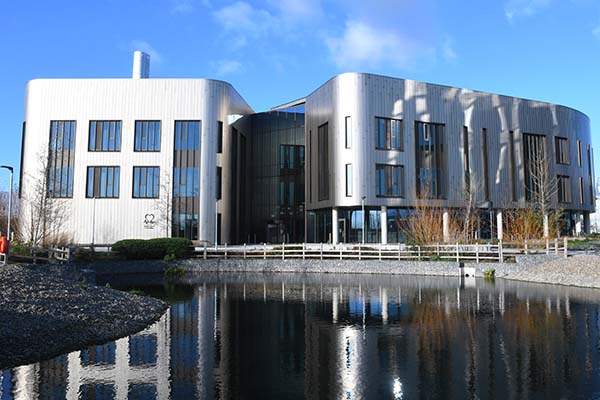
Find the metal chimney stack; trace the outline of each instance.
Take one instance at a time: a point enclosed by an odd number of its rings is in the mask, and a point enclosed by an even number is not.
[[[132,79],[145,79],[149,78],[150,62],[150,55],[141,51],[135,51],[134,53],[133,66]]]

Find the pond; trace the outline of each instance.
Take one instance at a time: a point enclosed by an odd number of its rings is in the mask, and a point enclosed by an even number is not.
[[[49,360],[0,372],[0,399],[24,398],[143,399],[161,398],[184,399],[411,399],[415,398],[494,399],[600,398],[600,291],[497,280],[495,284],[473,279],[369,275],[203,274],[185,278],[176,285],[165,285],[151,278],[140,282],[120,280],[121,285],[140,288],[149,294],[170,301],[170,310],[156,323],[141,332],[116,341],[67,354]]]

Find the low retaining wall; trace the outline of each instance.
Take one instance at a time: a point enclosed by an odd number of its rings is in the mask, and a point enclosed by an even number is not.
[[[474,268],[476,277],[481,277],[486,270],[495,269],[496,276],[501,277],[524,270],[555,257],[555,256],[527,256],[517,257],[517,263],[469,263],[465,264],[456,262],[426,261],[332,260],[304,260],[298,259],[292,260],[262,259],[189,259],[177,261],[176,265],[190,272],[247,272],[270,273],[328,273],[416,275],[447,276],[460,276],[464,273],[461,267]]]

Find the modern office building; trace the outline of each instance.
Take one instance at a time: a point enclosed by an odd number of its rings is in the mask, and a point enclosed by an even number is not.
[[[69,213],[61,230],[70,234],[75,242],[110,243],[120,239],[178,236],[211,243],[292,242],[403,242],[402,223],[418,204],[440,208],[445,214],[459,212],[465,206],[464,191],[477,187],[473,195],[477,209],[493,218],[482,218],[481,234],[502,235],[502,210],[530,207],[533,183],[532,165],[543,162],[554,186],[549,207],[564,210],[567,231],[589,232],[589,214],[594,211],[594,177],[589,118],[577,110],[554,104],[370,74],[348,73],[335,76],[308,96],[257,114],[229,83],[206,79],[149,79],[149,57],[136,52],[133,79],[41,79],[28,82],[23,139],[21,179],[21,221],[28,221],[28,199],[34,198],[35,181],[47,171],[47,197],[64,205]]]

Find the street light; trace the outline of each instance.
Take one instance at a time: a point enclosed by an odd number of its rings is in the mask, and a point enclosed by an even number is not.
[[[13,171],[14,173],[13,167],[5,165],[1,165],[0,168],[8,169],[10,173],[9,188],[8,208],[7,227],[7,231],[8,247],[5,256],[4,260],[4,264],[6,264],[8,260],[10,253],[11,229],[12,204],[12,197],[13,175]]]
[[[363,218],[362,225],[362,244],[366,243],[365,242],[365,202],[366,196],[362,196],[361,200],[362,212],[362,220]]]

